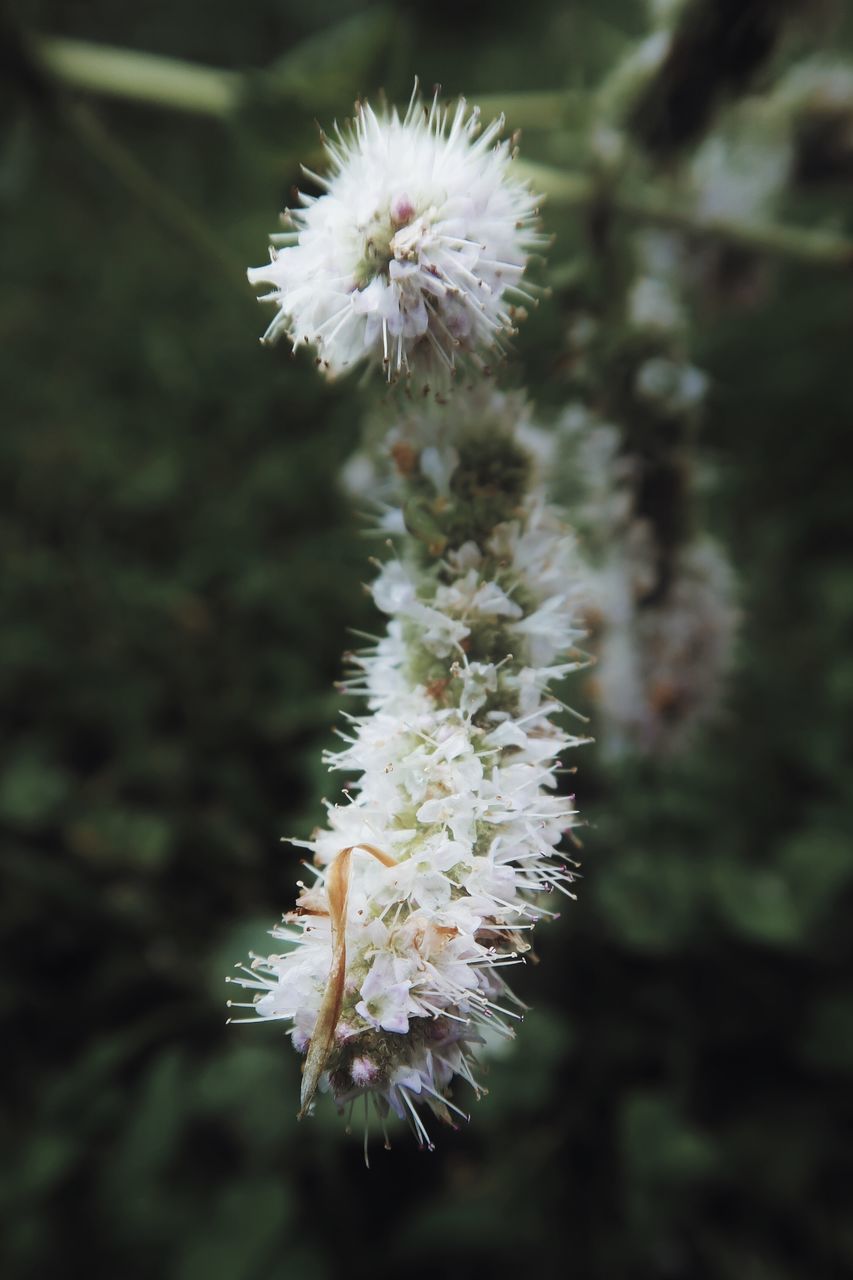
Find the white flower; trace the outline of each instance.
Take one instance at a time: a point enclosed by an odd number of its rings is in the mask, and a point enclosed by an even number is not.
[[[666,596],[652,604],[642,602],[656,571],[650,559],[655,550],[646,537],[626,540],[627,559],[612,558],[601,572],[598,604],[603,621],[596,686],[599,693],[607,752],[617,756],[629,750],[666,755],[682,748],[700,724],[708,720],[719,706],[722,683],[730,667],[739,617],[731,568],[722,550],[709,538],[696,539],[680,550]]]
[[[490,694],[496,692],[498,675],[493,664],[485,664],[474,662],[459,670],[462,687],[459,701],[460,709],[465,716],[472,717],[486,702]]]
[[[393,961],[387,954],[379,954],[361,988],[361,1000],[354,1008],[370,1026],[401,1034],[409,1030],[410,989],[412,984],[407,981],[396,982]]]
[[[435,100],[425,108],[416,91],[402,120],[395,110],[378,116],[368,104],[358,103],[354,123],[324,142],[331,168],[327,178],[312,176],[324,190],[320,197],[301,195],[302,208],[286,215],[293,230],[275,238],[269,265],[248,271],[250,282],[270,285],[277,312],[264,337],[270,340],[286,332],[295,347],[304,343],[314,346],[323,371],[331,378],[365,359],[381,365],[389,378],[416,372],[425,379],[440,380],[453,370],[460,356],[487,357],[512,332],[519,313],[512,300],[531,297],[520,285],[530,251],[544,242],[537,228],[536,198],[510,174],[512,154],[508,141],[496,141],[503,127],[502,117],[480,132],[479,115],[461,99],[452,114]]]
[[[556,789],[561,753],[577,743],[552,721],[560,705],[548,695],[549,684],[577,666],[573,617],[583,592],[570,534],[538,490],[524,490],[525,467],[513,429],[523,415],[516,400],[460,394],[454,419],[459,452],[453,469],[420,468],[420,453],[441,443],[435,417],[427,411],[407,428],[411,452],[396,496],[405,502],[410,482],[445,514],[453,537],[431,563],[418,554],[386,563],[374,587],[375,601],[390,617],[387,636],[355,656],[351,688],[367,698],[369,712],[348,719],[342,749],[325,759],[348,778],[347,803],[329,805],[326,826],[304,843],[313,854],[317,880],[274,934],[288,949],[253,961],[235,981],[253,994],[251,1016],[291,1023],[296,1049],[307,1053],[308,1100],[321,1083],[342,1107],[361,1095],[373,1103],[382,1122],[389,1111],[407,1120],[421,1143],[430,1143],[420,1109],[426,1107],[445,1122],[464,1115],[449,1093],[457,1076],[476,1087],[474,1054],[486,1034],[510,1035],[520,1007],[503,980],[504,968],[522,961],[529,928],[552,913],[547,897],[555,888],[571,896],[572,872],[557,851],[565,832],[577,822],[574,801]],[[458,466],[466,493],[477,475],[476,443],[485,444],[488,468],[506,466],[507,482],[520,486],[511,501],[513,520],[482,521],[472,538],[454,504],[453,480]],[[507,494],[495,485],[496,510],[505,515]]]

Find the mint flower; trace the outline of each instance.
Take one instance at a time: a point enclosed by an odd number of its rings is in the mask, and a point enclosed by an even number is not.
[[[421,532],[407,539],[408,555],[386,562],[373,585],[374,600],[389,619],[387,632],[375,645],[354,655],[347,689],[367,699],[367,713],[348,719],[342,750],[328,755],[328,765],[348,778],[347,801],[329,805],[326,826],[307,841],[317,878],[273,935],[283,943],[280,953],[255,958],[234,981],[253,993],[250,1019],[281,1020],[289,1026],[296,1049],[306,1053],[301,1112],[309,1109],[317,1087],[330,1092],[341,1108],[362,1096],[373,1104],[383,1124],[389,1111],[407,1119],[420,1143],[430,1143],[421,1108],[446,1121],[465,1114],[450,1095],[457,1077],[477,1088],[477,1049],[488,1031],[511,1037],[523,1009],[504,981],[506,967],[522,963],[534,925],[553,914],[553,891],[572,895],[573,868],[557,850],[578,819],[573,799],[556,788],[561,755],[579,742],[556,722],[561,707],[549,687],[582,663],[575,620],[583,592],[572,536],[535,481],[533,460],[518,441],[524,434],[523,405],[507,396],[459,393],[451,431],[435,411],[413,413],[391,431],[387,444],[394,474],[377,482],[380,507]]]
[[[481,131],[478,112],[461,99],[451,113],[435,100],[425,108],[416,91],[402,120],[395,110],[377,115],[368,104],[358,103],[354,122],[323,141],[329,162],[328,177],[311,176],[324,190],[319,197],[301,195],[301,208],[284,216],[292,230],[275,237],[269,265],[248,271],[250,282],[272,286],[263,299],[274,303],[277,311],[264,337],[270,341],[286,333],[295,348],[303,343],[315,348],[321,369],[332,378],[365,360],[382,366],[388,380],[417,373],[423,380],[446,381],[462,356],[481,361],[501,349],[521,313],[516,304],[532,296],[520,286],[530,252],[544,241],[537,229],[536,198],[511,176],[512,154],[508,141],[497,141],[504,122],[498,118]]]

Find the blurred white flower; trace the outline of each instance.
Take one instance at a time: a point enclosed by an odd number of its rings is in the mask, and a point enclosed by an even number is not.
[[[795,118],[816,113],[838,112],[847,114],[853,111],[853,66],[848,62],[822,55],[796,62],[783,77],[774,96],[774,106]]]
[[[514,303],[531,295],[520,286],[530,251],[545,243],[537,228],[536,196],[511,176],[512,152],[508,141],[498,141],[504,121],[498,118],[481,131],[478,111],[461,99],[451,113],[435,99],[428,108],[416,91],[402,120],[395,110],[377,115],[368,104],[358,103],[354,122],[323,142],[331,165],[327,178],[309,174],[324,190],[320,197],[301,195],[302,208],[284,216],[291,231],[275,237],[269,265],[249,270],[249,281],[273,287],[265,297],[278,308],[264,339],[286,333],[295,347],[303,343],[314,346],[322,370],[331,378],[366,359],[381,365],[389,379],[414,373],[425,382],[444,383],[461,356],[481,360],[502,347],[502,339],[513,332],[520,311]]]
[[[635,329],[655,334],[666,335],[679,331],[685,324],[684,309],[679,299],[666,282],[661,279],[650,276],[639,276],[628,291],[626,311],[629,324]]]
[[[590,553],[589,616],[598,663],[589,687],[598,704],[600,733],[605,753],[614,756],[635,753],[663,756],[682,749],[719,708],[733,657],[739,618],[734,575],[724,551],[712,538],[695,536],[673,551],[661,583],[662,552],[653,523],[637,512],[636,497],[642,476],[642,458],[623,450],[618,430],[576,404],[565,411],[557,427],[577,519]],[[699,370],[675,359],[653,356],[638,367],[634,387],[639,398],[672,415],[692,415],[707,390],[707,379]]]
[[[595,683],[601,707],[605,751],[614,756],[628,751],[664,755],[683,749],[699,727],[719,711],[724,682],[731,665],[740,613],[737,605],[733,571],[722,549],[708,536],[689,543],[680,551],[670,587],[660,602],[646,603],[642,600],[653,572],[651,545],[642,538],[627,542],[625,558],[615,554],[601,570],[598,606],[602,616],[599,662]]]
[[[635,389],[640,397],[662,410],[675,416],[688,414],[701,404],[707,392],[709,383],[707,375],[693,365],[663,357],[652,357],[640,366],[635,376]]]
[[[771,213],[789,179],[793,155],[792,144],[784,121],[748,102],[737,110],[732,110],[721,128],[706,139],[692,157],[687,172],[688,184],[696,212],[708,222],[732,220],[760,220]]]

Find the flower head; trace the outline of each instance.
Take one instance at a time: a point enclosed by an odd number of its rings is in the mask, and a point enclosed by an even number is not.
[[[561,756],[580,741],[554,722],[560,706],[548,686],[583,663],[575,620],[584,594],[572,534],[548,504],[520,438],[529,432],[522,402],[482,391],[457,395],[451,445],[446,414],[421,404],[396,423],[384,463],[394,471],[377,491],[400,504],[411,521],[429,517],[435,524],[407,541],[403,560],[388,559],[373,585],[374,601],[389,618],[387,633],[373,647],[350,655],[353,671],[345,687],[368,701],[365,714],[349,716],[341,750],[327,754],[328,764],[347,776],[346,803],[329,804],[326,826],[301,843],[311,850],[316,878],[273,934],[285,944],[280,954],[257,957],[233,981],[251,992],[250,1019],[279,1019],[290,1025],[295,1048],[306,1055],[302,1092],[303,1114],[318,1088],[328,1090],[341,1108],[360,1096],[374,1105],[383,1124],[389,1110],[408,1120],[421,1144],[430,1142],[419,1110],[425,1107],[444,1122],[465,1114],[450,1097],[457,1076],[476,1087],[476,1049],[489,1034],[509,1036],[522,1008],[503,979],[505,968],[523,962],[532,926],[550,916],[553,891],[572,896],[572,863],[558,848],[577,820],[574,798],[557,788]]]
[[[366,359],[383,367],[389,379],[414,373],[425,380],[444,381],[462,356],[479,358],[501,347],[502,337],[513,332],[520,310],[513,301],[531,296],[519,287],[529,252],[543,241],[537,230],[536,198],[509,173],[513,155],[508,141],[497,141],[504,122],[501,117],[480,131],[479,114],[461,99],[452,114],[435,99],[428,108],[420,101],[416,91],[402,120],[395,110],[378,115],[367,103],[358,103],[354,122],[324,142],[331,169],[326,178],[310,175],[324,190],[320,196],[301,195],[301,209],[284,214],[288,232],[275,238],[269,265],[249,270],[249,281],[273,286],[264,299],[274,302],[278,310],[264,337],[269,341],[286,332],[295,347],[304,343],[315,347],[319,365],[330,378]]]

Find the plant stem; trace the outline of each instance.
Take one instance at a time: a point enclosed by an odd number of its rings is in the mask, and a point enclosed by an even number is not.
[[[39,37],[34,46],[44,68],[69,87],[223,119],[235,111],[241,101],[244,78],[240,73],[204,67],[170,58],[62,38]],[[672,203],[666,196],[610,191],[606,197],[616,212],[646,224],[665,226],[727,242],[746,249],[816,265],[853,269],[853,240],[831,232],[768,222],[753,222],[727,218],[710,218]],[[481,100],[484,115],[504,110],[511,124],[545,128],[565,122],[567,113],[578,118],[583,112],[583,95],[572,90],[540,93],[495,95]],[[516,161],[516,171],[558,206],[587,207],[603,197],[596,178],[527,161]]]
[[[549,129],[554,130],[586,122],[591,103],[589,94],[575,90],[556,90],[541,92],[516,92],[478,96],[476,102],[484,121],[502,113],[506,116],[508,125],[512,128]]]
[[[239,106],[245,79],[240,73],[211,68],[168,57],[61,37],[39,37],[35,43],[36,55],[44,68],[68,87],[99,95],[113,96],[225,119]],[[554,90],[487,95],[477,101],[485,119],[504,112],[511,126],[531,128],[558,128],[583,114],[589,96],[574,90]]]
[[[44,69],[68,87],[92,93],[124,98],[162,107],[225,119],[235,110],[241,98],[243,78],[240,73],[206,67],[171,58],[66,38],[40,37],[34,42],[35,55]]]
[[[833,232],[793,226],[779,223],[748,221],[731,218],[709,217],[689,208],[681,207],[653,191],[644,194],[608,189],[605,194],[596,178],[518,159],[515,172],[559,207],[587,207],[600,200],[609,204],[618,213],[644,224],[669,227],[700,236],[721,240],[738,247],[818,266],[853,269],[853,240]]]
[[[123,144],[114,138],[95,113],[82,103],[71,103],[63,115],[75,135],[109,170],[143,206],[148,208],[168,230],[176,233],[194,250],[201,253],[247,297],[244,269],[195,212],[177,196],[160,184]]]

